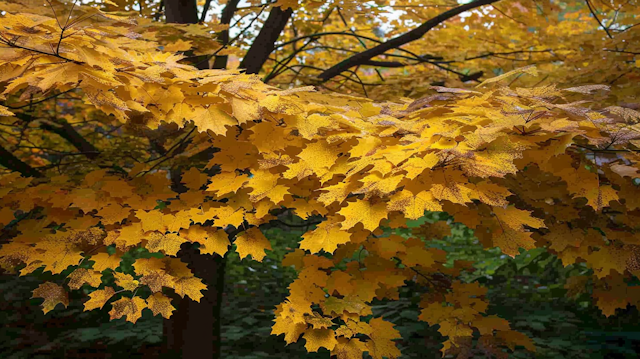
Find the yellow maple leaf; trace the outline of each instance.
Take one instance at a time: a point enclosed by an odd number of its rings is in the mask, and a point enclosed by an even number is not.
[[[188,240],[193,243],[201,243],[200,253],[209,254],[216,253],[221,256],[224,256],[228,250],[230,243],[227,233],[222,230],[218,230],[211,228],[207,228],[200,226],[191,226],[189,229],[180,231],[180,236]]]
[[[151,252],[157,252],[161,251],[168,255],[176,256],[180,250],[181,244],[187,241],[187,239],[178,235],[174,233],[163,234],[159,232],[155,231],[147,235],[148,242],[145,247]]]
[[[371,336],[370,334],[371,340],[366,342],[366,346],[368,349],[371,356],[375,359],[382,359],[385,357],[392,359],[399,357],[401,353],[392,340],[401,337],[399,332],[395,329],[393,324],[379,317],[371,319],[369,323],[372,329]]]
[[[88,284],[92,287],[98,287],[101,283],[101,272],[94,270],[90,270],[83,268],[77,268],[67,277],[70,278],[68,285],[70,289],[79,289],[84,283]]]
[[[501,249],[503,253],[513,257],[519,254],[519,248],[523,248],[527,250],[535,248],[535,242],[531,237],[531,232],[526,232],[519,230],[515,230],[507,227],[502,230],[498,229],[492,233],[493,244]]]
[[[207,289],[207,286],[203,283],[201,279],[191,276],[193,277],[186,277],[175,280],[173,287],[176,293],[182,297],[187,296],[198,303],[203,296],[204,295],[200,292]]]
[[[147,307],[145,300],[139,297],[127,298],[129,297],[124,297],[112,303],[112,310],[109,312],[111,320],[121,318],[126,315],[126,321],[134,323],[141,317],[141,313],[143,309]]]
[[[303,235],[303,239],[300,243],[300,248],[303,249],[308,250],[312,253],[317,253],[323,250],[328,253],[333,253],[338,245],[346,243],[350,240],[352,234],[341,229],[340,222],[336,216],[332,216],[325,221],[318,225],[316,229]]]
[[[207,187],[207,191],[215,193],[219,197],[223,196],[230,193],[234,193],[239,190],[242,186],[248,182],[249,180],[248,176],[244,175],[238,175],[234,172],[229,173],[225,172],[215,175],[211,180],[211,184]]]
[[[283,185],[277,183],[280,177],[278,174],[274,174],[268,170],[258,170],[253,175],[253,176],[249,181],[248,186],[253,189],[250,193],[250,200],[253,202],[257,202],[265,198],[269,198],[273,203],[278,204],[284,200],[284,196],[288,193],[289,188]]]
[[[304,333],[303,337],[304,337],[306,341],[305,346],[308,352],[317,352],[320,347],[323,347],[329,350],[333,349],[337,343],[334,330],[330,329],[307,329]]]
[[[402,211],[407,219],[417,219],[423,216],[425,211],[442,211],[442,208],[440,204],[429,191],[423,191],[415,195],[410,190],[403,190],[393,195],[387,205],[387,209],[390,211]]]
[[[105,287],[104,289],[100,289],[96,290],[89,294],[90,299],[84,303],[84,311],[88,311],[99,308],[100,310],[109,299],[112,298],[115,293],[114,289],[110,287]]]
[[[358,223],[362,223],[365,229],[372,231],[378,228],[379,224],[382,219],[387,218],[388,212],[385,203],[378,203],[374,204],[370,201],[362,200],[356,200],[355,202],[351,202],[345,207],[341,209],[338,213],[346,218],[342,223],[342,228],[347,229],[354,227]]]
[[[197,190],[208,182],[209,177],[206,173],[202,173],[199,169],[195,167],[191,167],[188,171],[184,172],[181,179],[181,183],[185,184],[186,187],[190,189]]]
[[[90,257],[90,260],[95,262],[91,268],[98,272],[101,272],[107,269],[113,269],[117,268],[120,264],[121,260],[121,256],[117,254],[111,255],[104,253],[99,253],[94,255]]]
[[[111,203],[106,206],[99,209],[97,213],[98,216],[102,217],[101,221],[103,225],[115,224],[119,224],[123,220],[128,217],[131,212],[131,208],[123,206],[117,203]]]
[[[267,238],[264,235],[261,230],[255,227],[252,227],[237,237],[234,243],[235,243],[237,247],[236,251],[237,251],[241,259],[251,255],[253,260],[261,262],[266,255],[265,250],[272,250],[271,244]]]
[[[292,318],[276,315],[272,329],[270,334],[275,335],[285,334],[284,338],[287,345],[297,341],[301,334],[303,334],[307,327],[307,323],[294,323]]]
[[[148,308],[152,311],[155,316],[159,314],[163,317],[167,319],[172,315],[172,313],[176,308],[171,305],[171,299],[167,297],[161,293],[154,293],[146,299],[147,304]]]
[[[124,290],[128,291],[132,291],[139,287],[139,281],[134,279],[131,275],[123,273],[117,272],[113,272],[113,273],[115,280],[116,285],[121,286]]]
[[[330,354],[336,355],[337,359],[358,359],[362,358],[363,352],[367,350],[364,342],[357,339],[349,339],[338,337],[336,345]]]
[[[523,230],[525,225],[535,228],[546,228],[543,220],[532,216],[530,211],[521,210],[512,206],[505,208],[496,207],[492,210],[502,225],[505,225],[516,231]]]

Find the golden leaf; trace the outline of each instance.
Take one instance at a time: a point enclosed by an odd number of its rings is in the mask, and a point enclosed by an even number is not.
[[[63,287],[56,284],[52,282],[46,282],[40,285],[35,290],[34,288],[32,298],[43,298],[44,300],[42,307],[44,314],[45,314],[54,309],[58,303],[62,303],[66,307],[69,305],[68,294]]]
[[[160,314],[166,319],[170,318],[170,317],[175,309],[171,303],[171,299],[165,296],[161,293],[154,293],[153,295],[149,296],[146,300],[148,308],[153,312],[154,316]]]
[[[106,303],[115,293],[114,289],[110,287],[105,287],[104,289],[100,289],[96,290],[89,294],[90,298],[87,302],[84,303],[84,311],[89,311],[97,308],[101,309]]]
[[[312,253],[317,253],[323,250],[328,253],[333,253],[338,245],[346,243],[351,239],[351,233],[342,230],[337,218],[334,216],[318,225],[316,229],[303,235],[303,239],[300,243],[300,248],[303,249],[308,250]]]
[[[333,349],[337,343],[335,336],[335,332],[331,329],[307,329],[304,333],[303,337],[304,337],[306,341],[305,346],[308,352],[317,352],[320,347],[327,348],[329,351]]]
[[[345,207],[341,209],[338,213],[346,218],[342,223],[342,228],[347,229],[354,227],[358,223],[362,223],[365,229],[372,231],[378,228],[379,224],[382,219],[387,218],[388,212],[384,203],[373,204],[369,201],[361,200],[356,200],[355,202],[351,202]]]
[[[112,303],[112,310],[109,312],[111,320],[121,318],[126,315],[126,321],[134,323],[141,317],[141,313],[143,309],[147,307],[145,300],[139,297],[127,298],[129,297],[124,297]]]
[[[258,228],[252,227],[236,238],[235,243],[237,247],[236,251],[237,251],[241,259],[251,255],[253,260],[261,262],[266,255],[265,250],[271,250],[272,248],[270,242]]]
[[[98,287],[101,283],[101,275],[100,271],[93,270],[89,270],[84,268],[77,268],[67,277],[70,278],[68,285],[70,289],[79,289],[82,285],[87,284],[93,287]]]
[[[121,286],[124,290],[128,291],[132,291],[139,287],[139,281],[134,279],[131,275],[123,273],[117,272],[113,272],[113,273],[115,280],[116,285]]]

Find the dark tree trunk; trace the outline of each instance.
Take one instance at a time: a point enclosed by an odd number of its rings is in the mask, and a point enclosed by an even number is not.
[[[164,340],[162,354],[162,358],[215,359],[220,358],[221,346],[221,336],[220,315],[226,260],[218,255],[208,255],[202,254],[189,243],[184,243],[178,253],[178,257],[187,264],[197,278],[201,279],[208,289],[202,292],[204,296],[197,303],[187,297],[181,298],[174,294],[173,302],[176,309],[170,318],[164,320],[163,327]],[[199,19],[195,0],[164,0],[166,21],[176,23],[197,23]],[[187,190],[180,183],[181,171],[177,169],[170,172],[173,183],[172,189],[179,193]],[[207,63],[199,63],[199,68],[208,68]]]
[[[239,0],[228,0],[226,5],[224,9],[221,14],[220,23],[228,25],[230,22],[236,10]],[[222,69],[226,68],[228,59],[228,55],[221,55],[215,57],[213,69]],[[226,46],[230,41],[229,34],[229,30],[224,30],[219,33],[218,38],[222,46]]]
[[[163,354],[163,358],[215,359],[220,358],[221,340],[220,312],[224,283],[225,259],[216,254],[212,255],[205,255],[201,254],[189,244],[184,244],[177,257],[186,262],[195,275],[203,280],[209,289],[202,292],[204,296],[197,303],[187,297],[181,298],[175,295],[174,305],[177,309],[169,319],[165,319],[163,328],[165,343]]]
[[[279,7],[273,7],[259,34],[254,40],[251,47],[246,54],[239,68],[246,68],[246,73],[253,74],[257,74],[267,60],[274,48],[274,45],[287,23],[293,13],[292,9],[283,10]]]
[[[198,23],[199,20],[198,15],[196,0],[164,0],[165,15],[167,23]]]

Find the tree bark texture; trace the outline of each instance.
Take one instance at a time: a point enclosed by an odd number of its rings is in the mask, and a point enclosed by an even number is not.
[[[196,0],[164,0],[164,4],[165,12],[166,22],[171,23],[198,23],[199,19],[198,16],[197,5]]]
[[[198,303],[186,297],[182,298],[175,296],[174,301],[175,311],[169,319],[165,319],[163,328],[165,343],[163,350],[163,358],[216,359],[221,357],[221,339],[220,312],[224,283],[225,259],[216,254],[212,255],[203,255],[189,243],[185,243],[178,253],[178,257],[185,262],[195,275],[200,278],[209,288],[203,292],[203,296]]]
[[[273,50],[274,45],[287,23],[293,13],[292,9],[283,10],[279,7],[273,7],[259,34],[254,40],[251,47],[246,54],[239,68],[246,68],[246,73],[255,74],[259,72]]]

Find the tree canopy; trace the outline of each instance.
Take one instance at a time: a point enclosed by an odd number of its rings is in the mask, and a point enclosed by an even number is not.
[[[58,281],[43,283],[32,295],[44,298],[43,313],[68,303],[68,292],[87,286],[95,289],[84,304],[85,310],[109,309],[111,317],[136,322],[145,308],[168,319],[175,309],[163,288],[199,302],[208,286],[177,255],[184,243],[193,243],[202,255],[224,256],[231,247],[243,258],[261,261],[271,247],[262,230],[279,221],[278,215],[290,211],[313,225],[283,262],[299,270],[286,301],[278,306],[272,332],[290,343],[304,338],[308,352],[324,347],[339,359],[358,358],[365,352],[378,359],[401,356],[393,341],[400,335],[384,317],[371,318],[371,300],[395,297],[408,280],[425,285],[420,318],[448,337],[442,352],[468,354],[474,333],[480,337],[477,345],[497,356],[520,345],[534,352],[534,344],[505,320],[487,313],[486,288],[457,279],[471,265],[463,260],[445,267],[446,251],[425,247],[425,241],[442,236],[446,223],[424,224],[409,237],[393,232],[430,211],[444,211],[469,228],[486,248],[499,247],[505,255],[516,256],[521,249],[546,248],[567,265],[584,261],[593,271],[593,299],[606,316],[640,301],[640,287],[628,284],[640,271],[640,138],[638,89],[640,9],[636,1],[475,0],[470,2],[397,0],[368,2],[300,0],[204,2],[190,12],[169,12],[175,1],[96,1],[2,0],[0,23],[0,223],[2,227],[1,268],[24,276],[39,269],[60,275]],[[135,277],[118,271],[122,254],[138,246],[163,255],[135,261]],[[116,288],[102,284],[103,273],[113,272]],[[137,294],[142,286],[152,291],[146,298]],[[224,9],[219,17],[211,11],[215,6]]]

